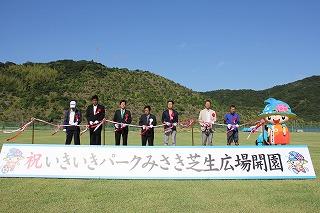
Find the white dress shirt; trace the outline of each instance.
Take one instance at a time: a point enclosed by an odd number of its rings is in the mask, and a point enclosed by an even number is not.
[[[75,121],[75,111],[71,110],[69,116],[69,125],[74,125]]]
[[[97,104],[96,106],[93,106],[94,115],[96,115],[97,108]]]

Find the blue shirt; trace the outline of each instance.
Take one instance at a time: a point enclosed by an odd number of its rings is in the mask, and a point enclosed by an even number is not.
[[[236,113],[230,114],[232,113],[228,113],[224,116],[224,120],[225,124],[229,124],[233,125],[240,124],[240,116]]]

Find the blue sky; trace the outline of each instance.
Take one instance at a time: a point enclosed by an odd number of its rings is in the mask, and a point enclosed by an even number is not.
[[[320,74],[320,1],[285,0],[252,1],[244,0],[225,1],[205,0],[164,0],[160,1],[150,0],[123,1],[119,0],[91,1],[57,0],[53,1],[33,0],[28,1],[2,0],[0,18],[1,27],[0,36],[0,61],[12,61],[18,63],[31,62],[45,62],[62,59],[87,60],[94,60],[111,67],[147,70],[173,80],[196,91],[203,91],[221,89],[263,89],[311,76]]]

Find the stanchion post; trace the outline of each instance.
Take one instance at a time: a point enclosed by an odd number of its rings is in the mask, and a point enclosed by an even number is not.
[[[106,145],[105,140],[105,124],[103,124],[103,145]]]
[[[32,126],[32,144],[34,144],[34,137],[35,125],[33,121]]]
[[[191,134],[192,132],[192,146],[194,146],[194,127],[193,124],[191,128],[193,128],[190,130],[192,130]]]

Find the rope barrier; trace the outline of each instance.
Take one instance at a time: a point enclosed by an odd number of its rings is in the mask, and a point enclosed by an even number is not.
[[[7,141],[11,141],[15,139],[20,135],[32,124],[37,121],[38,122],[46,124],[56,128],[53,130],[55,131],[51,134],[54,135],[59,132],[61,128],[68,127],[82,127],[86,128],[79,134],[81,135],[83,134],[90,129],[95,129],[92,131],[95,131],[99,129],[102,125],[106,123],[110,123],[115,125],[115,131],[120,131],[124,128],[128,126],[129,127],[140,128],[143,130],[141,134],[145,134],[149,129],[154,128],[159,128],[167,126],[168,128],[164,128],[164,132],[171,131],[173,127],[179,126],[182,128],[188,128],[192,127],[195,123],[195,120],[191,119],[188,119],[184,121],[177,123],[165,123],[158,125],[154,126],[150,125],[137,125],[131,124],[121,123],[106,119],[104,119],[98,123],[93,125],[69,125],[55,124],[41,119],[35,118],[31,118],[29,122],[26,123],[19,128],[15,130],[3,130],[2,133],[7,134],[11,134],[15,133],[17,134],[12,137],[7,139]],[[217,126],[222,126],[227,127],[228,125],[226,124],[216,123],[211,124]],[[246,123],[238,126],[240,127],[243,126],[250,124],[251,123]]]

